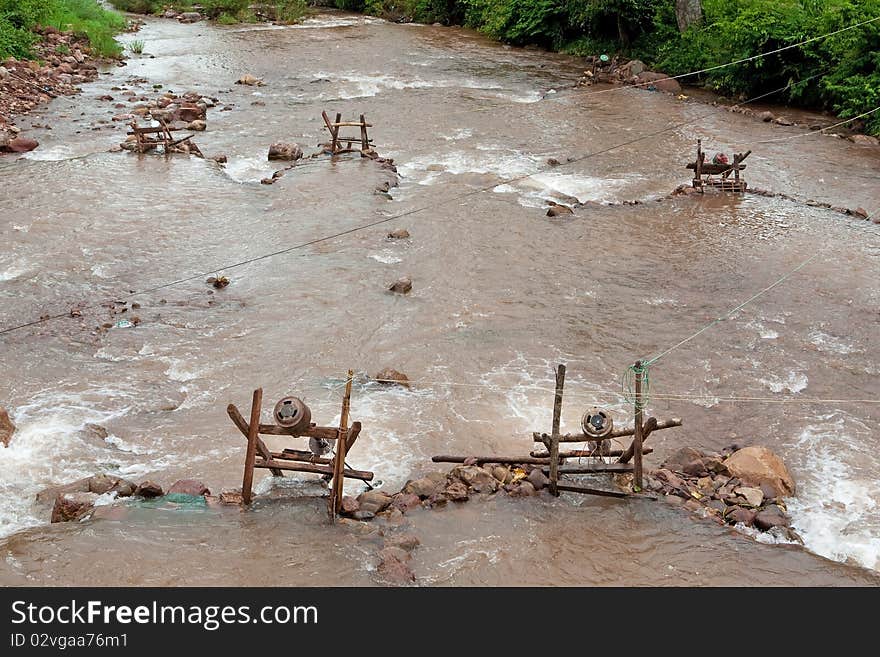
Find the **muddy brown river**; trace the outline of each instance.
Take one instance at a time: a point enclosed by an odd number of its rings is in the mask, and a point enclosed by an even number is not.
[[[318,490],[311,479],[275,481],[259,470],[257,488],[266,496],[251,510],[133,506],[90,522],[48,526],[48,512],[32,504],[37,490],[102,471],[169,484],[180,477],[200,477],[215,491],[240,485],[245,442],[225,416],[227,402],[247,409],[252,389],[262,386],[267,404],[289,393],[304,397],[319,424],[339,421],[340,382],[349,368],[371,375],[392,366],[416,381],[411,391],[361,382],[355,385],[351,415],[365,426],[350,462],[392,487],[430,469],[434,453],[528,453],[533,430],[549,430],[554,364],[569,365],[562,427],[573,431],[586,407],[602,405],[628,420],[619,380],[633,360],[663,352],[818,253],[807,266],[748,306],[665,356],[651,369],[652,415],[682,417],[685,426],[652,435],[651,467],[682,445],[718,450],[730,443],[767,445],[785,459],[799,487],[788,506],[805,546],[765,544],[661,502],[576,497],[484,500],[411,515],[421,543],[412,566],[421,585],[877,585],[880,566],[880,333],[880,226],[802,203],[747,194],[651,201],[687,181],[697,137],[709,153],[752,150],[746,176],[752,186],[851,208],[880,209],[878,150],[643,90],[571,89],[584,70],[575,58],[510,48],[461,29],[387,23],[333,12],[291,27],[187,25],[149,18],[138,35],[146,52],[106,71],[77,98],[63,98],[22,121],[52,126],[30,131],[42,146],[25,157],[0,159],[0,329],[85,304],[82,318],[62,318],[0,336],[0,399],[19,429],[0,459],[0,584],[163,585],[371,585],[376,547],[348,527],[327,524],[323,498],[289,496]],[[125,134],[112,115],[125,111],[95,98],[127,89],[147,97],[192,89],[220,99],[196,141],[205,155],[227,154],[225,169],[208,160],[108,152]],[[258,182],[278,168],[264,158],[270,142],[297,141],[310,153],[324,139],[320,111],[368,118],[379,153],[396,158],[402,182],[389,199],[373,191],[386,178],[374,163],[359,158],[319,159],[266,187]],[[199,278],[135,297],[140,325],[93,332],[109,317],[102,303],[191,276],[223,273],[232,284],[216,293]],[[378,226],[233,269],[230,264],[419,208],[426,209]],[[643,205],[589,205],[570,217],[546,218],[544,200],[572,198],[603,203],[642,199]],[[585,155],[684,123],[646,140],[556,168],[545,161]],[[403,274],[413,278],[411,295],[390,295],[385,288]],[[265,79],[261,88],[233,84],[244,73]],[[386,241],[393,228],[407,228],[412,240]]]

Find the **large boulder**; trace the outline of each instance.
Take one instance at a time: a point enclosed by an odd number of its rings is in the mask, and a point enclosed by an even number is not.
[[[869,135],[859,134],[855,134],[847,138],[855,144],[871,146],[876,146],[880,145],[880,141],[875,137]]]
[[[144,498],[153,498],[162,496],[164,493],[161,486],[149,480],[138,485],[135,491],[135,495]]]
[[[375,375],[374,380],[380,383],[392,385],[400,385],[408,388],[410,384],[409,379],[407,375],[392,368],[386,368]]]
[[[303,153],[302,149],[298,144],[278,142],[270,145],[268,152],[268,160],[294,161],[303,158]]]
[[[388,507],[392,501],[392,497],[381,491],[374,490],[362,493],[357,499],[360,511],[376,514]]]
[[[7,447],[16,429],[16,425],[11,420],[5,408],[0,407],[0,442]]]
[[[71,493],[65,493],[58,496],[53,507],[51,518],[52,523],[71,521],[78,520],[88,514],[94,507],[95,500],[100,496],[98,494],[89,492],[75,492]]]
[[[658,72],[644,71],[637,78],[638,83],[647,86],[654,86],[657,90],[669,93],[679,94],[683,90],[677,80],[673,79],[666,74]]]
[[[39,144],[36,140],[22,136],[17,136],[6,143],[4,147],[6,151],[14,153],[22,153],[31,151],[37,148]]]
[[[626,63],[620,68],[620,72],[623,77],[627,79],[632,77],[641,75],[646,69],[645,65],[641,60],[635,59]]]
[[[167,494],[179,494],[193,496],[200,496],[209,495],[210,491],[206,485],[200,481],[191,479],[185,479],[174,482],[167,492]]]
[[[116,493],[118,497],[127,497],[134,494],[137,487],[134,483],[119,477],[103,474],[98,474],[63,485],[49,487],[38,492],[36,496],[37,502],[45,504],[52,503],[59,497],[67,494],[80,493],[93,493],[98,496],[108,493]]]
[[[790,524],[790,520],[786,513],[777,505],[769,505],[757,513],[754,519],[754,525],[760,529],[766,531],[774,527],[786,527]]]
[[[724,464],[731,475],[738,478],[745,483],[760,487],[764,484],[772,487],[776,492],[777,496],[790,496],[795,494],[795,483],[793,478],[781,458],[765,447],[759,446],[751,446],[739,450],[725,459]]]
[[[437,482],[427,477],[424,477],[419,479],[410,481],[403,487],[403,492],[409,494],[413,494],[422,499],[425,499],[430,497],[438,490],[439,486]]]
[[[700,451],[689,447],[685,447],[680,449],[664,461],[662,467],[670,471],[683,473],[690,476],[697,477],[707,476],[709,472],[716,472],[723,470],[720,460],[707,455]]]
[[[451,479],[457,479],[469,488],[481,493],[492,493],[498,490],[500,484],[491,471],[476,465],[461,465],[453,469],[450,474]]]

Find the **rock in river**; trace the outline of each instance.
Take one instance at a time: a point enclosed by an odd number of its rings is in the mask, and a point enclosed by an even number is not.
[[[757,446],[751,446],[736,451],[723,462],[731,475],[740,479],[745,483],[759,487],[763,484],[773,487],[776,492],[777,496],[792,496],[795,492],[795,481],[780,457],[765,447]]]
[[[274,160],[293,161],[301,159],[303,156],[302,148],[298,144],[292,143],[286,143],[278,142],[270,145],[268,152],[268,160]]]
[[[0,407],[0,441],[4,446],[8,446],[10,440],[16,430],[16,426],[11,420],[6,409]]]

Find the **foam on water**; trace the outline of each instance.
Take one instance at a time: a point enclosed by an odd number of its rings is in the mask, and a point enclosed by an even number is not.
[[[853,345],[849,344],[842,339],[815,329],[809,335],[811,343],[817,347],[821,352],[843,355],[850,354],[859,351]]]
[[[797,496],[788,500],[788,509],[792,517],[793,526],[811,551],[837,561],[853,561],[869,569],[880,570],[880,519],[877,512],[880,507],[880,484],[876,477],[878,458],[871,448],[870,429],[859,421],[840,412],[818,417],[818,422],[803,429],[798,436],[791,452],[786,458],[797,483]]]
[[[34,496],[39,490],[53,484],[64,483],[93,474],[99,449],[83,443],[80,432],[90,423],[103,423],[127,413],[128,408],[124,407],[114,411],[99,410],[82,395],[58,391],[41,393],[28,403],[17,408],[12,417],[18,428],[8,448],[0,446],[0,537],[25,528],[45,523],[47,519],[36,515],[33,505]],[[98,396],[112,396],[114,391],[92,391]],[[81,454],[78,459],[71,454]]]
[[[774,374],[767,378],[762,378],[758,380],[770,389],[773,393],[779,393],[786,390],[792,393],[798,393],[806,389],[808,385],[808,378],[805,373],[800,372],[790,371],[784,380]]]
[[[276,168],[267,163],[265,156],[252,156],[250,157],[236,157],[230,158],[224,169],[225,173],[233,180],[240,183],[255,183],[266,177],[271,177]]]
[[[392,253],[386,250],[381,253],[377,253],[369,254],[368,257],[374,260],[383,264],[396,264],[402,262],[402,259],[393,255]]]
[[[13,265],[4,270],[0,270],[0,282],[10,281],[20,277],[28,271],[26,267],[18,265]]]
[[[319,100],[344,100],[371,97],[387,91],[396,91],[412,89],[427,89],[440,88],[490,90],[501,89],[497,85],[472,79],[450,79],[446,78],[428,79],[416,76],[405,78],[380,73],[366,74],[353,72],[335,73],[320,71],[311,76],[316,80],[330,80],[333,85],[333,90],[315,95],[313,91],[297,96],[298,99]]]

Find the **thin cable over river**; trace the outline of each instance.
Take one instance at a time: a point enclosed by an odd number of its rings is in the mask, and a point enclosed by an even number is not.
[[[413,566],[421,582],[439,584],[814,584],[877,583],[870,569],[880,570],[878,405],[832,401],[880,399],[878,232],[837,213],[755,195],[689,197],[633,206],[589,205],[567,218],[544,217],[544,199],[612,202],[662,196],[686,180],[697,137],[709,153],[738,151],[798,131],[637,88],[591,97],[575,90],[543,103],[546,90],[571,86],[584,72],[576,58],[504,47],[467,31],[332,14],[292,27],[186,25],[150,18],[138,36],[147,52],[33,116],[41,147],[22,159],[1,159],[0,326],[63,311],[78,302],[100,303],[226,262],[235,262],[433,203],[437,208],[230,272],[231,286],[217,291],[199,281],[139,297],[139,325],[93,334],[103,309],[52,322],[6,335],[0,344],[0,398],[19,428],[0,463],[0,583],[263,584],[279,574],[291,584],[370,584],[370,559],[342,528],[326,526],[321,504],[265,505],[248,514],[135,510],[125,519],[53,526],[31,504],[37,490],[101,471],[166,482],[197,475],[213,489],[240,485],[244,443],[224,413],[229,401],[244,407],[254,387],[262,386],[268,400],[296,393],[328,424],[338,412],[338,380],[350,368],[373,374],[389,366],[435,384],[407,391],[370,384],[355,386],[351,414],[365,425],[351,466],[370,470],[391,487],[431,467],[430,455],[441,453],[528,453],[531,431],[549,429],[554,363],[567,362],[570,386],[628,417],[617,391],[620,374],[636,357],[676,343],[821,249],[823,254],[786,283],[667,358],[652,373],[656,414],[681,416],[685,427],[653,436],[653,465],[682,445],[719,450],[730,443],[767,445],[786,459],[799,488],[788,507],[808,549],[765,545],[657,502],[578,499],[497,501],[419,515],[414,521],[422,541]],[[819,135],[755,146],[745,176],[754,186],[847,207],[877,207],[878,153],[873,150]],[[150,95],[154,83],[180,94],[191,89],[220,98],[196,140],[205,155],[227,154],[226,170],[208,161],[105,152],[124,138],[113,104],[94,100],[129,87]],[[275,169],[264,157],[270,142],[297,141],[308,151],[324,140],[320,111],[367,117],[380,155],[394,157],[403,179],[390,200],[373,192],[381,180],[371,162],[358,160],[296,168],[269,187],[258,183]],[[696,123],[566,167],[545,170],[547,158],[578,157],[708,114]],[[722,398],[830,399],[824,404],[724,403]],[[453,196],[533,172],[532,177],[441,206]],[[583,410],[573,396],[563,409],[563,428],[574,429]],[[411,275],[414,291],[403,298],[385,293],[389,282]],[[262,88],[232,84],[245,73],[265,79]],[[247,553],[249,570],[237,569],[226,556]],[[411,231],[411,240],[384,239],[397,226]]]

